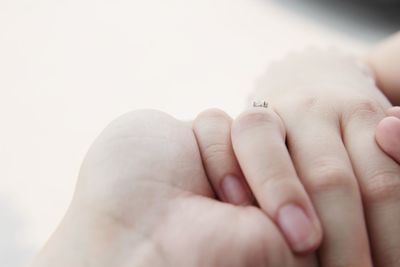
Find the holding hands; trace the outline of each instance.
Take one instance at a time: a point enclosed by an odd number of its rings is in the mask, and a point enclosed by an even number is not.
[[[269,100],[270,108],[254,107],[244,112],[234,120],[222,111],[211,110],[201,113],[190,125],[157,111],[137,111],[123,116],[109,125],[92,146],[83,164],[73,201],[61,225],[37,258],[33,266],[100,266],[188,266],[245,267],[249,266],[290,267],[314,266],[333,267],[356,266],[394,267],[400,264],[400,167],[392,158],[399,159],[399,152],[391,147],[400,141],[386,130],[399,131],[398,121],[387,122],[387,113],[396,115],[389,102],[363,68],[341,54],[309,50],[303,53],[295,54],[271,66],[253,96],[253,101]],[[376,128],[378,143],[391,157],[382,151],[375,140]]]

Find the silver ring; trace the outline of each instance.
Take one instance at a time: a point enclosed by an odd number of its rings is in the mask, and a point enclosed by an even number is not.
[[[253,101],[253,107],[257,107],[268,108],[268,102],[264,101]]]

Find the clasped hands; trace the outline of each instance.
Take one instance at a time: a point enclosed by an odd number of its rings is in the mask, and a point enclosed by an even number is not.
[[[222,111],[214,109],[203,112],[192,122],[183,122],[159,111],[146,110],[129,113],[112,122],[102,133],[91,148],[82,166],[73,201],[63,221],[35,261],[34,267],[55,266],[70,266],[123,267],[127,266],[216,267],[307,267],[313,266],[334,267],[354,266],[371,267],[392,267],[400,265],[400,168],[391,145],[397,143],[387,131],[394,127],[387,117],[400,113],[376,86],[374,78],[352,60],[339,53],[330,51],[308,50],[291,56],[272,65],[260,81],[257,89],[250,100],[267,100],[270,107],[251,107],[234,119]]]

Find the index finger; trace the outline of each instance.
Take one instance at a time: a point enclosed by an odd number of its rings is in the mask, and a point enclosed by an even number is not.
[[[312,251],[318,247],[322,238],[322,231],[319,221],[309,198],[296,173],[285,144],[285,131],[279,116],[269,109],[261,108],[253,108],[241,114],[232,124],[232,142],[235,153],[246,179],[260,206],[278,225],[294,251],[300,253]]]

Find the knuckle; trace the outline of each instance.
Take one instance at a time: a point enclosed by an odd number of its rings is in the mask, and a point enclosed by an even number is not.
[[[259,188],[263,188],[270,191],[271,192],[276,192],[281,189],[285,189],[285,191],[298,192],[298,190],[300,185],[298,180],[296,179],[288,179],[288,177],[282,173],[271,177],[275,177],[273,178],[268,177],[260,180],[258,185],[256,186]]]
[[[226,159],[227,156],[234,153],[231,150],[230,134],[231,118],[224,111],[217,109],[210,109],[200,113],[194,122],[194,130],[200,149],[203,161],[206,165],[211,164],[214,162],[220,162]]]
[[[378,102],[378,101],[368,98],[367,99],[363,99],[354,101],[351,103],[350,102],[349,117],[352,118],[367,119],[379,115],[383,114],[383,111],[381,106]]]
[[[383,202],[400,201],[400,173],[393,171],[382,171],[371,176],[366,182],[364,186],[363,194],[366,201],[370,203],[373,202],[377,203]]]
[[[207,165],[208,165],[213,162],[217,162],[218,163],[223,162],[230,153],[229,147],[224,143],[210,143],[202,149],[202,153],[203,162]]]
[[[356,183],[354,175],[348,171],[345,170],[337,165],[332,165],[322,164],[317,167],[311,169],[313,173],[308,175],[307,191],[314,195],[320,194],[336,192],[352,192],[356,187]]]
[[[195,119],[193,124],[193,128],[196,133],[200,138],[204,135],[217,135],[230,133],[231,122],[232,120],[228,114],[221,110],[217,109],[210,109],[200,113]]]
[[[297,106],[298,104],[299,109],[303,110],[307,112],[319,111],[322,107],[325,107],[325,105],[323,105],[321,99],[317,97],[311,96],[307,96],[309,97],[302,97],[297,100],[299,100]]]
[[[232,132],[241,132],[260,127],[270,126],[274,127],[278,127],[283,130],[283,126],[275,113],[264,110],[254,109],[243,112],[233,123],[232,128]]]
[[[281,99],[277,105],[282,113],[289,115],[294,119],[301,118],[305,115],[309,115],[313,116],[322,117],[329,119],[337,116],[335,116],[337,112],[333,106],[331,98],[327,97],[316,96],[304,95],[299,95],[295,94],[290,97],[286,97],[289,99]]]
[[[195,121],[213,120],[222,121],[231,121],[231,119],[229,115],[225,112],[222,110],[215,108],[211,108],[213,109],[208,109],[200,113],[197,117]]]

